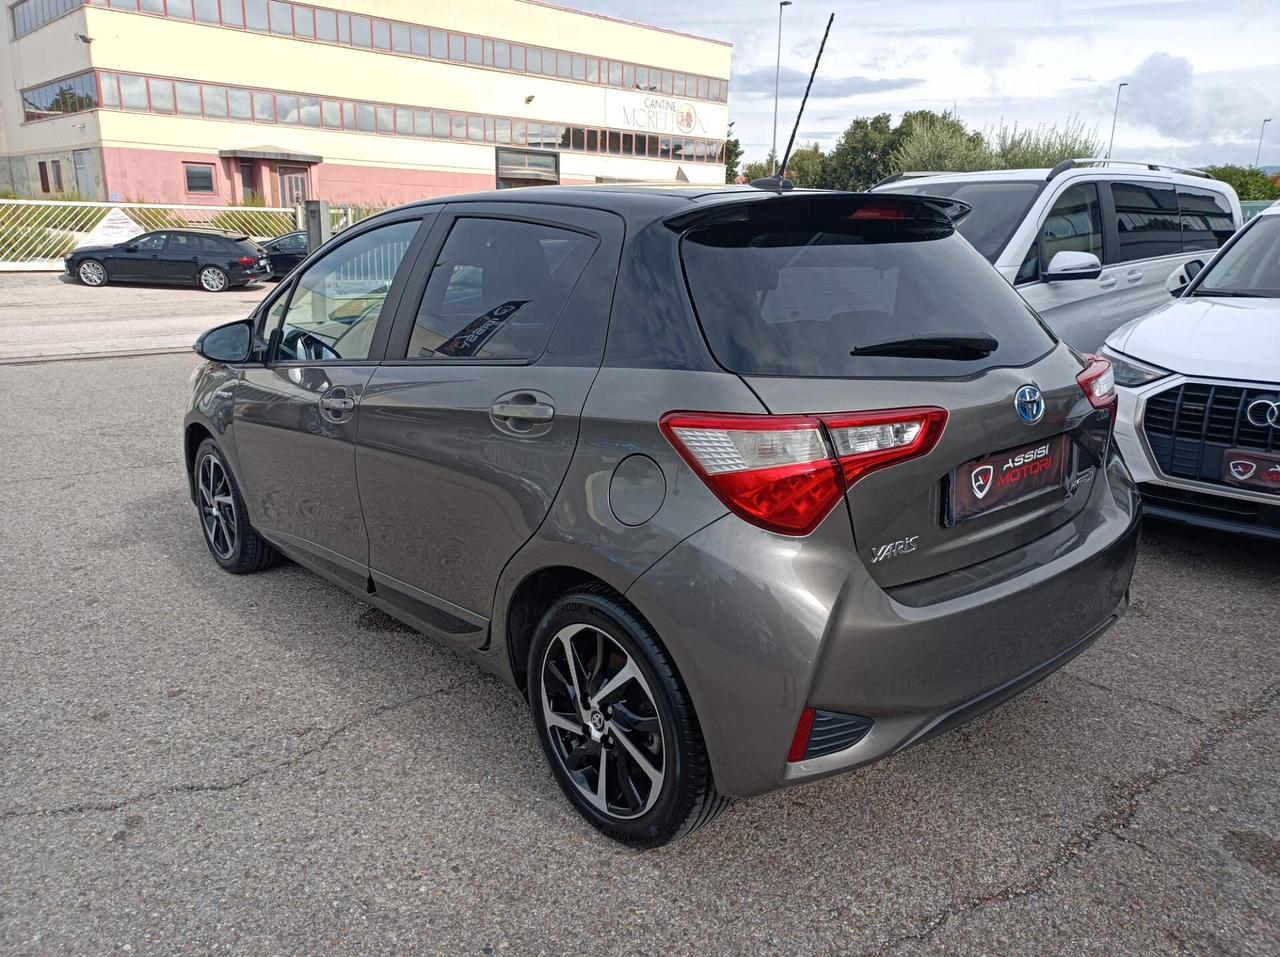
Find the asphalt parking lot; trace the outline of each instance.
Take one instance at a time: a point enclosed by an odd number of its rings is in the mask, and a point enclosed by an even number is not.
[[[200,333],[218,324],[245,317],[274,284],[256,283],[214,294],[192,287],[126,285],[113,283],[93,289],[64,278],[58,273],[12,273],[0,275],[0,363],[18,358],[81,355],[128,351],[186,350]]]
[[[597,836],[571,811],[543,764],[521,700],[475,667],[293,565],[242,579],[222,574],[208,558],[183,485],[179,431],[188,375],[198,361],[189,354],[5,366],[0,486],[0,951],[17,954],[190,953],[362,953],[1211,954],[1280,953],[1280,551],[1271,545],[1148,522],[1128,617],[1088,652],[1026,694],[959,730],[855,774],[736,805],[693,837],[655,852],[630,853]]]

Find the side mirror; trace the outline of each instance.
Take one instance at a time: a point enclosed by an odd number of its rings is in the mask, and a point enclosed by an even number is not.
[[[198,338],[193,348],[202,357],[210,361],[226,364],[240,363],[248,360],[251,352],[254,324],[253,319],[245,319],[226,324],[207,331]]]
[[[1102,267],[1100,260],[1095,254],[1079,251],[1063,250],[1054,255],[1044,276],[1047,282],[1096,279],[1101,275]]]
[[[1204,268],[1204,263],[1199,260],[1191,260],[1174,270],[1166,280],[1165,285],[1167,291],[1176,298],[1184,291],[1190,283]]]

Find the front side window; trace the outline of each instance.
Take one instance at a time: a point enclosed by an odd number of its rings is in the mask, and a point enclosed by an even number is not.
[[[405,358],[458,359],[530,359],[542,354],[574,287],[599,243],[595,238],[568,230],[536,224],[482,219],[458,219],[438,257],[421,301]]]
[[[1096,183],[1082,183],[1068,188],[1055,202],[1046,219],[1043,229],[1045,268],[1049,265],[1056,254],[1063,251],[1074,251],[1092,253],[1101,260],[1103,256],[1103,231],[1098,189]]]
[[[190,193],[214,193],[214,171],[213,166],[200,164],[184,164],[186,191]]]
[[[1176,190],[1172,184],[1153,182],[1111,183],[1111,189],[1115,208],[1119,245],[1115,261],[1124,262],[1178,254],[1182,248],[1181,227]]]
[[[1217,296],[1255,298],[1280,298],[1280,216],[1269,215],[1259,217],[1244,230],[1236,241],[1211,267],[1194,291],[1194,296]]]
[[[134,240],[131,244],[137,251],[148,252],[154,252],[163,249],[169,234],[165,232],[157,232],[142,236]]]
[[[373,333],[395,275],[419,226],[418,219],[375,228],[342,244],[306,269],[298,279],[280,326],[280,336],[274,358],[279,361],[331,361],[368,359]]]

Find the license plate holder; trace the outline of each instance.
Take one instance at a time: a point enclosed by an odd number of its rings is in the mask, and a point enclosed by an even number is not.
[[[1067,463],[1070,450],[1068,436],[1060,434],[1051,438],[993,453],[959,465],[951,471],[946,524],[952,526],[1040,496],[1055,493],[1066,496]]]
[[[1232,485],[1265,491],[1280,495],[1280,454],[1243,449],[1228,449],[1223,453],[1221,477],[1224,482]]]

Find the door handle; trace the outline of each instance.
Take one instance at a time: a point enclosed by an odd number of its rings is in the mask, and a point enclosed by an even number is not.
[[[1117,278],[1113,275],[1107,275],[1099,278],[1099,286],[1103,289],[1111,289],[1115,287],[1117,283]]]
[[[1131,270],[1126,275],[1126,282],[1130,284],[1140,282],[1143,278],[1143,273],[1138,270]]]
[[[554,417],[554,407],[546,403],[536,402],[523,403],[510,401],[495,402],[491,407],[491,414],[494,418],[503,419],[514,419],[526,421],[533,423],[544,423],[552,421]]]
[[[355,406],[355,400],[344,396],[335,396],[327,395],[320,398],[319,403],[321,408],[330,411],[344,413],[354,410]]]

